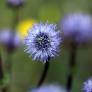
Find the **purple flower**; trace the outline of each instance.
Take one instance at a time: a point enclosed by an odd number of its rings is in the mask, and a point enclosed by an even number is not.
[[[92,39],[92,20],[91,16],[87,15],[88,14],[76,13],[72,13],[74,14],[70,14],[66,16],[65,16],[61,22],[61,29],[63,30],[64,34],[64,36],[73,40],[79,43],[87,41],[91,39]]]
[[[83,83],[83,89],[81,89],[85,92],[92,92],[92,78],[89,79]]]
[[[29,56],[30,54],[33,58],[33,60],[41,61],[45,63],[45,62],[54,57],[58,55],[60,42],[61,42],[61,38],[58,31],[56,31],[56,25],[52,24],[44,23],[46,24],[40,23],[38,24],[34,24],[32,28],[30,29],[29,29],[27,37],[24,39],[24,43],[26,47],[25,52],[29,53]]]
[[[7,47],[12,47],[10,46],[17,47],[18,47],[20,42],[19,36],[15,33],[13,36],[13,33],[8,29],[4,29],[0,31],[0,44],[2,44],[6,46]]]
[[[58,85],[46,85],[42,86],[38,88],[28,91],[29,92],[66,92],[66,90],[62,87],[61,87]]]
[[[9,7],[19,7],[23,5],[24,1],[25,0],[7,0],[7,3]]]

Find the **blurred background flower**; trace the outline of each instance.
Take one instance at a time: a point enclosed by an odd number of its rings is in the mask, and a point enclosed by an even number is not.
[[[6,48],[12,49],[16,48],[20,46],[20,40],[18,34],[16,33],[13,35],[11,30],[7,28],[6,29],[2,29],[0,32],[0,44],[4,45]]]
[[[61,21],[61,29],[63,32],[65,37],[67,37],[69,39],[73,40],[78,43],[85,42],[91,40],[92,40],[92,17],[90,15],[81,13],[73,13],[66,15]]]
[[[92,92],[92,78],[89,79],[83,83],[83,89],[82,87],[83,92]]]
[[[32,90],[28,91],[29,92],[66,92],[66,90],[62,87],[59,85],[53,84],[55,85],[44,85],[39,88],[36,88]]]
[[[24,0],[7,0],[7,5],[12,8],[18,8],[22,6],[24,2]]]

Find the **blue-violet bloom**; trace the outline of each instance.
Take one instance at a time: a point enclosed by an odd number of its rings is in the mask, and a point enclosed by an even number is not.
[[[9,29],[2,29],[0,32],[0,44],[3,44],[7,46],[12,45],[15,47],[18,47],[20,45],[20,41],[19,37],[17,33],[14,34],[14,37],[12,31]]]
[[[92,92],[92,78],[88,79],[88,80],[84,82],[83,87],[82,91],[83,90],[85,92]]]
[[[40,87],[32,90],[30,91],[27,92],[66,92],[66,90],[62,87],[61,87],[58,85],[44,85]]]
[[[23,5],[24,1],[25,0],[7,0],[7,3],[9,7],[13,7],[17,8]]]
[[[59,47],[61,40],[60,32],[55,30],[57,29],[56,25],[52,24],[44,23],[46,24],[42,23],[37,23],[39,24],[34,24],[32,28],[29,29],[27,37],[24,39],[24,43],[26,47],[25,50],[25,52],[29,53],[30,57],[31,55],[34,61],[35,60],[40,61],[44,63],[48,61],[50,61],[48,60],[58,55],[59,49]]]
[[[61,24],[61,29],[63,30],[64,36],[64,37],[68,37],[69,40],[69,38],[73,40],[74,40],[74,41],[79,43],[86,42],[92,39],[92,20],[91,16],[87,14],[78,13],[75,13],[67,15],[62,19],[60,26]]]

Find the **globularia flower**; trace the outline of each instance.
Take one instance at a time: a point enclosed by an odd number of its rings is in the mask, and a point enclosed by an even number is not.
[[[19,37],[15,32],[14,36],[13,33],[8,29],[4,29],[0,31],[0,44],[2,44],[9,48],[11,48],[11,49],[19,46],[20,41]]]
[[[23,5],[24,1],[25,0],[7,0],[7,3],[9,7],[13,7],[17,8]]]
[[[61,29],[63,30],[64,34],[64,36],[74,40],[74,41],[79,42],[84,42],[91,39],[92,37],[92,20],[91,16],[90,16],[86,14],[76,13],[72,13],[74,14],[70,14],[66,16],[65,16],[61,22]]]
[[[57,85],[45,85],[43,86],[42,86],[38,88],[28,91],[30,92],[66,92],[66,90],[64,88]]]
[[[92,78],[88,79],[88,80],[84,82],[83,87],[83,91],[86,92],[92,92]]]
[[[35,60],[44,62],[44,63],[49,60],[49,59],[54,57],[57,56],[57,55],[59,51],[59,47],[61,40],[61,38],[58,31],[56,31],[56,25],[52,24],[47,24],[49,23],[43,24],[44,23],[40,23],[38,24],[34,24],[32,28],[30,28],[28,32],[28,36],[25,38],[24,43],[26,46],[26,47],[25,51],[30,54],[33,58]]]

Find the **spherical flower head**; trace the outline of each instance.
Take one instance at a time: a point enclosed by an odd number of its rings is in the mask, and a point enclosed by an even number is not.
[[[4,29],[0,31],[0,43],[6,46],[11,46],[12,45],[14,47],[18,47],[20,42],[20,41],[19,37],[16,32],[13,36],[13,33],[8,29]]]
[[[29,29],[27,37],[24,39],[24,43],[26,47],[25,49],[25,53],[26,52],[30,54],[31,57],[32,55],[33,60],[42,61],[44,63],[50,59],[58,55],[60,42],[61,42],[61,39],[59,31],[56,31],[56,25],[52,24],[44,23],[46,24],[42,23],[38,23],[40,24],[34,24],[32,28],[30,29]]]
[[[92,38],[92,19],[89,15],[80,13],[72,13],[74,14],[70,14],[66,16],[65,16],[61,22],[61,29],[63,30],[64,36],[69,38],[79,43],[86,42]]]
[[[58,85],[45,85],[43,86],[42,86],[38,88],[34,89],[28,92],[66,92],[66,90],[62,87],[61,87]]]
[[[32,28],[33,24],[37,23],[36,22],[36,20],[32,19],[28,19],[30,20],[25,20],[18,24],[17,31],[21,40],[23,40],[27,35],[28,29],[31,28]]]
[[[22,6],[24,2],[24,0],[7,0],[7,2],[8,6],[14,8],[18,8]]]
[[[86,92],[92,92],[92,78],[88,79],[88,80],[84,82],[83,87],[83,91]]]

